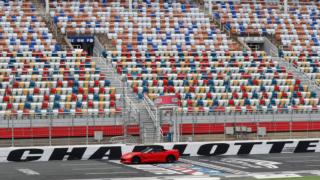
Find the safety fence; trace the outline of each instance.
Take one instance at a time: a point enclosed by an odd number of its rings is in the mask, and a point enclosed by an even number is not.
[[[283,111],[284,110],[268,112],[259,111],[253,112],[218,112],[204,113],[198,112],[176,113],[173,111],[163,110],[160,114],[161,118],[160,119],[163,125],[162,129],[165,134],[175,134],[174,123],[176,123],[178,128],[176,131],[180,136],[179,141],[201,141],[224,140],[230,140],[245,139],[243,140],[266,139],[303,138],[320,138],[320,111],[309,111],[309,112],[297,110]]]
[[[102,114],[94,115],[84,114],[42,115],[26,115],[19,117],[13,115],[0,117],[0,146],[18,146],[41,145],[62,145],[81,144],[104,143],[109,142],[111,137],[135,135],[135,136],[139,135],[138,119],[136,117],[126,114],[125,116],[120,112],[114,112],[116,113],[106,115]]]
[[[234,112],[226,113],[201,113],[197,112],[179,113],[175,111],[163,110],[159,110],[158,116],[162,131],[164,136],[162,140],[164,142],[172,141],[174,133],[179,137],[176,141],[206,141],[231,140],[278,139],[311,138],[320,138],[320,113],[317,111],[304,112],[294,111],[284,113],[276,112],[271,112],[265,113],[261,112],[239,113]],[[0,117],[0,146],[12,146],[65,145],[97,144],[106,143],[138,143],[142,142],[140,135],[140,117],[139,112],[130,114],[127,112],[122,113],[118,113],[105,115],[99,114],[97,115],[81,114],[57,116],[51,115],[43,116],[24,116],[18,117],[13,115]]]

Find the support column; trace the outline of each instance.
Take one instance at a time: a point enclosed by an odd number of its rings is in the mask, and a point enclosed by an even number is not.
[[[49,0],[45,0],[46,13],[48,16],[49,12]]]
[[[129,12],[132,12],[132,0],[128,0],[129,10]]]
[[[180,140],[180,127],[179,129],[180,125],[178,124],[180,124],[178,120],[177,110],[175,107],[173,110],[174,114],[175,112],[176,118],[174,119],[173,126],[173,142],[179,142]]]
[[[212,0],[209,0],[208,2],[209,4],[208,5],[209,11],[209,15],[212,16]]]
[[[284,12],[287,16],[288,10],[288,0],[284,0]]]
[[[155,131],[156,131],[155,135],[156,139],[155,137],[156,142],[158,142],[158,143],[163,141],[161,131],[161,114],[162,112],[160,108],[158,108],[160,109],[156,108],[156,120],[155,124],[156,126]]]

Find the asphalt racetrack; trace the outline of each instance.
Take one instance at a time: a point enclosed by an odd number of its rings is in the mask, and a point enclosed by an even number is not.
[[[178,162],[171,164],[155,164],[133,165],[124,165],[116,161],[101,160],[97,161],[91,160],[87,161],[83,160],[65,161],[35,162],[5,163],[0,163],[0,169],[1,179],[38,180],[36,179],[57,180],[55,179],[66,180],[80,179],[87,180],[120,179],[140,180],[207,180],[220,180],[229,179],[233,180],[252,179],[265,179],[270,178],[314,176],[320,176],[320,153],[301,153],[297,154],[283,154],[261,155],[232,156],[192,157],[183,157]]]

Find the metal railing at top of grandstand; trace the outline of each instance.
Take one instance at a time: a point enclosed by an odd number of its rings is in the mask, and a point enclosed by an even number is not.
[[[283,1],[279,0],[274,1],[258,0],[253,0],[255,1],[249,0],[225,0],[225,2],[232,2],[238,4],[261,4],[267,7],[268,8],[282,8],[283,6]],[[292,5],[296,7],[300,7],[304,5],[316,5],[314,4],[318,1],[288,1],[288,6],[290,6]],[[205,3],[209,3],[209,1],[213,2],[217,2],[219,3],[212,3],[213,6],[217,6],[221,5],[219,2],[224,2],[220,0],[205,0]],[[258,9],[257,11],[263,11]]]
[[[63,112],[53,113],[55,112],[47,113],[30,113],[22,112],[21,114],[17,112],[7,112],[4,114],[0,114],[0,122],[1,120],[20,119],[45,119],[49,118],[58,119],[64,118],[65,119],[76,117],[75,118],[83,117],[81,118],[92,117],[97,117],[104,118],[109,117],[111,118],[120,115],[122,111],[116,110],[112,111],[109,112],[111,113],[100,112],[92,113],[92,114],[87,111],[88,112],[73,112],[75,113],[68,112],[70,113]]]
[[[182,62],[185,62],[185,64],[183,65],[197,65],[202,66],[200,65],[205,65],[218,64],[216,63],[223,64],[231,65],[235,64],[240,65],[238,64],[244,63],[248,64],[252,62],[254,62],[256,63],[260,61],[264,61],[264,63],[272,63],[276,64],[277,62],[274,61],[274,58],[278,58],[274,56],[273,57],[269,56],[270,57],[269,61],[265,62],[263,59],[259,60],[245,61],[243,58],[243,61],[232,61],[231,57],[230,60],[221,59],[217,59],[214,61],[208,59],[208,63],[203,60],[194,60],[194,62],[186,61],[185,60],[185,58],[183,58],[181,62],[176,62],[171,62],[168,58],[164,58],[159,61],[154,61],[150,60],[146,61],[145,60],[141,60],[141,58],[137,58],[136,57],[137,61],[121,62],[118,63],[128,63],[130,66],[130,63],[134,64],[135,63],[138,65],[144,65],[142,64],[137,64],[140,63],[155,63],[150,65],[162,66],[160,65],[166,65],[166,63],[169,63],[171,65],[181,65],[181,63]],[[164,62],[161,61],[163,60],[167,60],[169,61]],[[177,60],[181,60],[180,56]],[[119,61],[114,61],[114,63],[117,63]],[[122,64],[114,64],[117,65],[124,65]],[[174,60],[176,61],[176,59]],[[258,66],[257,68],[259,68]]]
[[[223,40],[211,40],[212,44],[206,43],[206,40],[208,39],[204,39],[196,36],[197,37],[191,36],[186,36],[179,38],[173,38],[171,39],[177,40],[184,39],[187,37],[191,38],[194,40],[199,40],[203,39],[201,42],[193,41],[193,44],[191,41],[189,46],[194,45],[204,45],[208,46],[213,45],[228,45],[234,43],[230,38],[230,33],[231,32],[227,31],[228,34],[222,33],[217,33],[216,35],[221,37]],[[128,37],[128,40],[123,38],[124,39],[119,39],[122,37],[117,35],[117,36],[113,38],[115,40],[117,40],[115,46],[120,46],[128,44],[136,43],[138,47],[138,45],[139,43],[132,37],[131,41]],[[147,46],[148,44],[147,39],[145,39],[146,41],[141,43],[141,45],[143,45]],[[179,43],[175,42],[177,43],[174,43],[171,41],[170,45],[175,45]],[[162,42],[159,38],[159,44],[160,42],[162,47]],[[224,39],[226,43],[223,43],[223,41]],[[187,44],[181,42],[180,44]],[[163,45],[164,46],[169,46],[167,45]],[[168,32],[164,32],[162,33],[166,33]],[[172,33],[174,32],[170,32],[168,33]],[[158,34],[157,36],[159,36]],[[146,36],[145,38],[147,38]],[[112,40],[112,38],[110,39]],[[169,44],[168,42],[167,44]],[[189,45],[185,45],[187,46]],[[224,35],[226,36],[223,36]]]
[[[320,114],[320,109],[315,110],[299,109],[280,108],[274,109],[271,108],[266,110],[259,109],[253,110],[232,110],[228,111],[228,110],[217,109],[211,112],[199,111],[191,110],[185,111],[181,110],[181,107],[180,107],[176,109],[177,115],[182,115],[180,116],[187,115],[207,116],[216,115],[282,115],[299,114],[303,115],[304,114]],[[168,115],[173,112],[171,111],[173,110],[163,110],[169,113],[168,114]]]
[[[200,15],[199,18],[203,18],[202,17],[206,18],[206,14],[205,14],[201,12],[199,7],[193,8],[199,11],[193,12],[190,11],[186,12],[173,12],[170,14],[165,12],[165,9],[160,9],[161,16],[162,15],[173,15],[173,17],[188,17],[192,18],[194,14],[198,14]],[[137,17],[138,18],[142,16],[134,16],[135,15],[140,15],[146,12],[147,11],[142,11],[141,13],[141,9],[133,8],[131,9],[131,13],[128,9],[122,8],[115,8],[112,10],[125,10],[123,11],[116,11],[116,12],[125,17],[133,16],[133,17]],[[73,18],[73,20],[77,20],[83,18],[80,16],[74,16],[77,18]],[[150,22],[152,21],[156,21],[158,19],[151,19]],[[121,14],[119,13],[124,13],[122,12],[127,12],[127,14]],[[105,12],[103,11],[97,11],[100,12]],[[110,13],[108,13],[112,15],[111,12],[109,11]],[[61,9],[65,9],[67,8],[63,8]],[[106,14],[103,15],[106,16]],[[95,11],[90,11],[93,12]],[[166,18],[161,18],[164,19]],[[97,12],[96,14],[98,14]]]
[[[280,9],[279,5],[280,1],[278,2],[267,2],[262,0],[260,1],[255,1],[255,3],[261,3],[265,4],[265,3],[269,4],[266,6],[270,8],[275,8],[280,10],[279,7]],[[128,3],[112,3],[109,7],[122,10],[122,9],[126,10],[128,5]],[[308,4],[312,5],[315,3],[311,2],[288,2],[288,5],[294,5],[296,6],[297,4],[308,5]],[[251,4],[253,2],[251,1],[230,0],[233,2],[244,4],[249,3]],[[65,5],[62,3],[57,3],[57,6],[64,8],[69,8],[61,5]],[[132,11],[137,12],[141,9],[134,8],[134,6],[132,7]],[[217,4],[213,3],[212,6],[213,4],[212,8],[217,7],[219,7],[219,4]],[[50,8],[56,8],[51,2],[50,4]],[[210,0],[213,2],[221,2],[221,0]],[[159,6],[161,7],[163,6],[160,2]],[[136,5],[140,5],[143,3],[139,3]],[[207,1],[205,1],[205,3],[210,3]],[[83,5],[85,3],[79,3]],[[64,4],[67,5],[72,5],[70,4]],[[132,3],[134,4],[134,2]],[[91,5],[90,7],[92,7]]]
[[[212,61],[208,60],[209,62],[200,61],[195,60],[194,62],[188,62],[184,59],[181,61],[186,63],[184,65],[184,66],[189,65],[197,65],[201,66],[204,65],[208,65],[220,64],[233,65],[235,64],[240,66],[242,62],[244,65],[244,63],[248,64],[252,62],[258,63],[260,60],[252,61],[245,61],[243,58],[243,61],[231,61],[231,58],[230,61],[223,59],[217,59],[216,61]],[[134,66],[134,63],[136,63],[136,65],[142,65],[144,64],[137,64],[140,63],[150,63],[151,64],[152,66],[156,65],[157,66],[166,65],[166,63],[169,63],[171,65],[181,65],[181,62],[173,62],[169,61],[165,62],[159,61],[152,61],[136,60],[138,61],[121,62],[119,63],[127,63],[130,65],[131,62]],[[264,62],[265,64],[269,62],[270,63],[276,64],[278,63],[273,60],[278,57],[271,57],[268,62]],[[114,63],[117,63],[119,61],[114,61]],[[123,64],[114,64],[117,65],[123,65]],[[166,59],[162,59],[160,60],[164,60]],[[146,66],[148,65],[146,64],[144,65]],[[139,59],[141,58],[136,58]],[[180,57],[179,60],[181,59]],[[155,63],[153,64],[152,64],[151,63]],[[131,67],[134,68],[136,67]],[[263,61],[262,59],[261,61]],[[219,68],[218,66],[217,68]],[[259,68],[258,66],[257,68]],[[124,64],[125,65],[127,64]]]
[[[70,5],[74,4],[77,5],[83,5],[85,4],[90,5],[89,1],[80,1],[68,0],[64,0],[66,1],[58,2],[50,2],[50,7],[54,7],[54,5]],[[115,5],[113,6],[119,5],[128,6],[128,4],[127,2],[115,1],[108,1],[108,3],[104,3],[100,1],[98,1],[98,6],[103,5]],[[135,1],[131,3],[134,5],[141,5],[146,4],[146,5],[148,4],[142,1]],[[164,6],[164,4],[160,2],[151,2],[154,3],[161,5],[159,6]],[[190,3],[179,3],[182,4],[192,4]],[[169,2],[167,2],[170,4],[173,4]],[[64,2],[68,2],[69,3],[64,3]]]
[[[74,77],[77,73],[80,74],[80,72],[85,72],[84,76],[78,77],[81,78],[85,78],[89,77],[90,78],[94,77],[103,78],[107,78],[104,80],[108,80],[108,76],[110,79],[110,75],[103,75],[103,73],[99,72],[102,74],[89,74],[88,71],[86,70],[85,69],[83,70],[77,69],[79,70],[69,70],[73,67],[66,67],[69,69],[60,70],[50,70],[49,68],[46,70],[40,69],[42,70],[33,70],[31,67],[30,70],[35,71],[30,73],[32,74],[21,74],[22,75],[43,75],[41,74],[33,74],[35,72],[39,72],[40,73],[40,71],[44,72],[48,72],[45,74],[56,75],[61,75],[62,79],[64,78],[70,78]],[[12,71],[9,74],[9,78],[16,77],[17,77],[15,73],[18,73],[17,69],[16,72]],[[100,69],[91,68],[87,68],[89,69],[93,69],[94,70],[90,71],[89,72],[97,71],[101,71],[101,67]],[[74,73],[71,75],[66,76],[62,74],[67,72],[68,73]],[[41,79],[45,79],[52,78],[52,79],[55,77],[46,77],[42,76]],[[0,72],[4,72],[8,69],[0,69]],[[61,78],[56,77],[58,78],[56,79],[61,79]],[[54,73],[59,73],[57,74],[52,74]],[[63,64],[59,64],[59,66],[61,65]],[[58,68],[60,69],[60,67]],[[22,71],[21,73],[23,73]],[[36,77],[35,79],[37,79]],[[93,78],[92,80],[94,80]]]
[[[127,72],[125,74],[123,69],[122,76],[133,78],[131,80],[135,81],[136,80],[164,80],[162,79],[171,80],[194,80],[194,77],[195,74],[199,75],[195,77],[210,77],[206,74],[203,74],[196,71],[190,72],[192,71],[184,72],[184,76],[182,76],[178,74],[173,72],[167,73],[166,72],[160,73],[161,72],[155,73],[141,73],[141,76],[137,74],[131,74]],[[263,75],[273,75],[276,71],[269,73],[264,72],[259,72],[251,73],[247,74],[246,72],[242,73],[238,72],[232,72],[230,69],[230,72],[220,71],[216,73],[209,72],[209,75],[214,74],[216,74],[216,76],[212,76],[212,78],[207,80],[248,80],[242,78],[255,78],[259,73],[259,76],[263,73]],[[265,77],[266,78],[262,79],[257,78],[260,80],[271,80],[274,78],[272,77],[267,78]],[[278,73],[281,74],[288,74],[289,71],[282,73]],[[238,74],[242,75],[235,78],[234,75],[240,75]],[[282,79],[277,79],[280,80],[288,80],[284,78]],[[195,79],[198,80],[205,80],[203,79]],[[216,77],[216,79],[213,79],[213,77]],[[259,70],[264,70],[262,69],[256,69]],[[224,73],[222,74],[217,74],[219,73]],[[187,68],[189,67],[185,67],[183,68]]]
[[[218,50],[214,50],[208,49],[210,50],[186,50],[182,51],[172,50],[160,50],[156,51],[150,50],[138,51],[134,50],[128,51],[115,50],[111,50],[105,51],[108,53],[107,58],[108,56],[113,57],[115,57],[123,55],[129,55],[134,56],[132,55],[138,54],[142,56],[147,54],[155,56],[158,55],[168,55],[175,56],[173,55],[179,56],[180,53],[183,53],[185,55],[184,53],[189,53],[187,55],[188,56],[195,56],[192,54],[196,53],[198,53],[194,55],[201,55],[203,54],[209,56],[210,53],[211,57],[214,52],[217,57],[221,56],[223,57],[227,55],[225,54],[232,55],[239,55],[240,51],[242,54],[240,55],[244,56],[252,56],[257,54],[257,52],[259,52],[262,54],[260,55],[268,56],[265,52],[265,51],[250,51],[234,50],[230,50],[226,51],[217,49]],[[246,55],[243,55],[243,53],[246,53]]]
[[[207,115],[240,114],[238,115],[245,114],[262,114],[260,115],[267,114],[320,114],[320,109],[308,109],[300,107],[300,109],[296,108],[275,108],[277,109],[271,107],[265,110],[259,109],[244,110],[240,109],[236,110],[235,109],[231,110],[223,109],[215,109],[211,112],[207,112],[200,110],[194,110],[182,111],[182,107],[178,107],[171,110],[165,109],[161,111],[169,112],[177,112],[178,115],[189,114],[203,115]],[[16,111],[7,111],[3,114],[0,114],[0,120],[2,119],[15,118],[20,119],[18,118],[25,119],[33,119],[49,117],[61,119],[61,117],[67,118],[70,117],[113,117],[121,114],[123,110],[127,112],[131,109],[112,110],[108,113],[104,112],[89,112],[90,109],[82,109],[82,112],[60,112],[32,113],[22,112],[20,113]],[[145,106],[151,118],[156,121],[155,107],[154,109],[149,106]],[[54,110],[56,109],[51,109]]]

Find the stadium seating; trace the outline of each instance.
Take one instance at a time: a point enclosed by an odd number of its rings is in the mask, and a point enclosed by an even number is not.
[[[85,52],[77,51],[54,51],[32,52],[24,51],[22,52],[2,52],[0,55],[0,65],[1,69],[0,74],[0,114],[4,114],[9,112],[19,114],[17,115],[28,114],[32,115],[37,114],[45,115],[52,112],[54,115],[63,114],[76,114],[87,113],[97,115],[103,113],[108,114],[116,112],[116,102],[121,96],[115,92],[115,88],[111,86],[105,74],[101,73],[100,69],[96,67],[95,63],[91,58],[86,56]]]
[[[237,48],[236,44],[227,38],[226,34],[222,34],[210,21],[196,6],[191,4],[171,3],[140,3],[134,2],[133,7],[135,11],[129,12],[125,5],[127,3],[113,2],[104,3],[96,2],[91,3],[87,2],[56,2],[51,2],[52,11],[50,13],[60,30],[69,34],[97,34],[101,33],[106,34],[118,51],[122,52],[133,51],[179,51],[184,50],[193,51],[197,50],[201,51],[210,50],[233,50]]]
[[[260,1],[253,3],[250,1],[241,1],[241,3],[233,2],[221,2],[214,5],[215,12],[213,16],[228,28],[234,34],[242,36],[259,36],[266,35],[273,36],[280,44],[281,49],[280,56],[284,58],[295,66],[300,69],[300,71],[307,74],[311,79],[316,80],[318,84],[320,81],[318,66],[320,50],[320,46],[319,42],[320,38],[319,33],[320,21],[318,19],[320,7],[316,1],[300,1],[298,5],[295,1],[289,3],[288,10],[288,14],[285,14],[283,9],[279,6],[278,2],[268,1]]]
[[[310,91],[307,87],[302,85],[299,79],[293,79],[293,75],[275,62],[263,52],[249,52],[237,51],[238,47],[227,35],[221,32],[199,8],[191,3],[182,3],[154,2],[146,1],[133,3],[134,11],[130,12],[126,4],[118,2],[96,2],[92,3],[84,2],[65,2],[55,1],[50,4],[53,10],[49,13],[61,31],[70,34],[95,34],[104,33],[113,43],[115,50],[106,52],[104,56],[112,62],[118,73],[126,77],[128,84],[138,96],[143,97],[146,93],[152,101],[159,95],[177,95],[179,99],[180,111],[185,112],[235,112],[253,112],[258,110],[267,111],[288,111],[292,109],[298,109],[304,111],[310,111],[318,109],[319,100],[315,93]],[[266,32],[276,33],[275,29],[271,29]]]
[[[60,45],[56,44],[56,40],[52,37],[53,35],[49,31],[44,21],[41,16],[40,17],[35,7],[31,2],[13,1],[6,2],[1,0],[0,5],[0,49],[8,51],[17,51],[21,50],[26,51],[30,51],[37,50],[35,51],[54,50],[59,50],[61,49]]]
[[[316,1],[301,1],[299,5],[293,2],[289,3],[288,10],[288,14],[285,14],[283,9],[279,6],[278,2],[260,1],[253,3],[250,1],[241,1],[241,3],[237,2],[225,2],[215,3],[214,6],[215,12],[213,16],[217,19],[229,29],[230,29],[231,33],[243,36],[269,35],[274,36],[281,44],[284,50],[316,52],[320,50],[318,32],[319,34],[319,22],[317,18],[319,14],[319,7]]]
[[[181,111],[186,112],[192,111],[207,112],[232,112],[236,111],[243,112],[251,112],[259,110],[264,111],[287,111],[293,109],[298,109],[308,111],[318,109],[319,100],[314,92],[310,92],[307,86],[302,86],[299,79],[293,79],[292,73],[287,72],[285,68],[280,66],[269,57],[262,52],[251,52],[233,51],[227,52],[221,51],[213,52],[209,51],[200,53],[177,53],[172,56],[158,56],[154,54],[149,54],[149,60],[143,60],[147,55],[136,54],[134,55],[130,54],[131,58],[128,60],[127,55],[119,55],[115,52],[108,54],[107,58],[111,59],[118,72],[123,74],[127,77],[129,86],[141,97],[146,93],[153,101],[157,96],[164,95],[177,95],[180,101]]]
[[[5,2],[1,0],[0,5],[1,13],[0,26],[0,116],[15,115],[20,117],[37,115],[44,116],[49,114],[56,115],[66,115],[70,114],[75,115],[87,114],[98,115],[109,115],[121,111],[116,105],[116,101],[119,100],[120,96],[111,85],[106,74],[103,74],[92,59],[83,50],[66,51],[62,51],[60,46],[56,42],[39,13],[31,2],[13,1]]]
[[[105,42],[100,42],[108,48],[102,55],[126,81],[127,86],[140,98],[148,96],[154,102],[158,96],[175,95],[178,99],[178,115],[181,120],[181,133],[186,134],[209,134],[224,133],[225,127],[246,126],[252,128],[252,132],[257,132],[257,127],[266,127],[267,132],[314,131],[319,130],[319,124],[316,113],[320,107],[318,95],[278,61],[262,51],[244,51],[239,43],[234,41],[235,36],[267,36],[281,47],[280,56],[298,68],[320,84],[320,73],[318,69],[320,49],[319,40],[319,3],[310,0],[303,1],[304,5],[299,7],[294,0],[289,2],[289,12],[286,16],[276,0],[214,2],[212,17],[218,21],[214,22],[206,12],[191,0],[175,1],[153,1],[147,0],[133,1],[131,12],[126,1],[112,0],[107,1],[103,0],[93,1],[86,0],[74,1],[55,0],[50,2],[50,16],[56,26],[46,27],[48,22],[33,3],[20,1],[0,1],[0,115],[1,119],[12,118],[12,131],[4,122],[0,132],[2,138],[14,138],[57,137],[69,137],[94,136],[96,131],[102,131],[104,136],[138,135],[148,129],[147,113],[136,117],[130,100],[127,114],[123,108],[127,107],[126,100],[121,108],[117,102],[122,98],[108,78],[109,69],[104,72],[88,54],[81,50],[67,51],[57,43],[55,37],[65,35],[71,39],[99,35],[95,40],[105,36]],[[160,116],[164,135],[171,131],[172,110],[164,110]],[[118,116],[113,117],[112,121],[105,121],[106,115],[125,114],[118,121]],[[60,121],[53,125],[47,124],[50,116]],[[50,33],[54,27],[58,28],[58,35]],[[94,115],[92,125],[88,116],[80,117],[82,115]],[[35,121],[20,121],[35,116]],[[220,20],[223,28],[217,25]],[[148,111],[151,118],[156,117]],[[232,37],[225,30],[230,30]],[[19,127],[14,128],[16,121]],[[135,99],[133,103],[141,102]],[[95,54],[100,51],[96,49]]]

